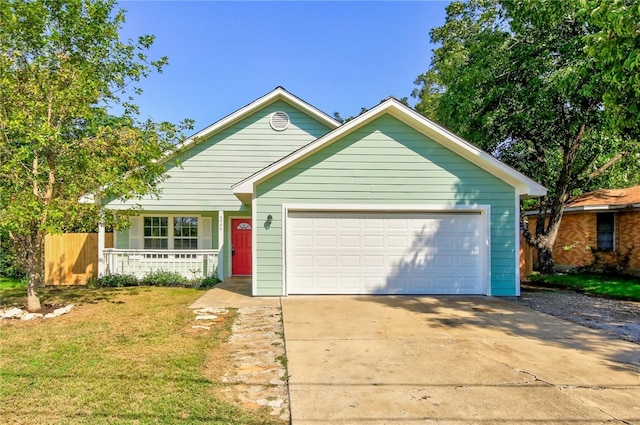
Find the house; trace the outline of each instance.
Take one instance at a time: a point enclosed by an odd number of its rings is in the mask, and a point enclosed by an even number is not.
[[[113,249],[100,248],[103,273],[144,273],[156,269],[175,270],[189,276],[216,272],[223,280],[231,276],[251,276],[253,296],[278,296],[294,294],[462,294],[517,295],[519,291],[519,207],[521,198],[543,196],[546,189],[392,98],[342,125],[331,117],[280,87],[188,138],[181,154],[165,160],[168,178],[160,186],[160,197],[149,196],[135,201],[112,201],[106,206],[111,209],[128,208],[136,204],[141,208],[128,230],[116,232]]]
[[[622,271],[634,274],[640,274],[640,216],[640,186],[623,189],[606,189],[587,193],[569,199],[564,206],[562,219],[553,250],[554,261],[558,271],[565,271],[573,268],[593,265],[597,267],[620,267]],[[529,228],[531,232],[535,231],[536,217],[531,216],[529,220]],[[532,216],[538,212],[531,212]]]

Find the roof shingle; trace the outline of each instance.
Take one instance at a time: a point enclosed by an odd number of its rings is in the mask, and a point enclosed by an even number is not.
[[[633,204],[640,204],[640,186],[630,187],[632,188],[620,189],[604,189],[583,194],[569,199],[565,205],[566,208],[601,206],[621,206]]]

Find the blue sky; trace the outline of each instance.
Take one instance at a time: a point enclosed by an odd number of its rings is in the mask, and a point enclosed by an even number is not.
[[[145,92],[137,100],[143,118],[176,122],[188,117],[196,121],[194,130],[200,130],[275,88],[281,86],[330,115],[337,111],[344,117],[357,115],[362,107],[371,107],[387,96],[410,96],[415,78],[427,69],[433,47],[429,42],[429,29],[444,24],[446,1],[380,2],[303,1],[297,2],[255,2],[185,1],[165,2],[143,1],[121,1],[118,6],[125,8],[127,21],[121,33],[122,38],[133,38],[143,34],[156,35],[156,41],[151,51],[151,57],[168,56],[170,63],[163,73],[149,77],[141,85]]]

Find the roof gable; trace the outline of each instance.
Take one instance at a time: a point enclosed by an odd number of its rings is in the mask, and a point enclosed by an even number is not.
[[[161,160],[166,170],[164,180],[156,187],[159,192],[128,200],[116,199],[108,202],[109,208],[120,209],[136,206],[148,211],[196,210],[200,211],[221,210],[237,210],[243,206],[230,189],[234,183],[278,160],[339,126],[337,122],[279,87],[273,91],[203,130],[189,140],[171,156],[166,156]],[[277,131],[271,124],[271,119],[277,112],[284,112],[288,118],[287,128]]]
[[[234,124],[251,115],[261,109],[279,100],[286,102],[332,129],[340,126],[340,123],[330,116],[306,102],[290,93],[280,86],[278,86],[272,91],[230,114],[191,136],[181,143],[178,147],[178,151],[183,151],[190,148],[201,141],[207,139],[216,133]],[[165,160],[173,156],[169,155]]]
[[[531,197],[542,196],[546,194],[546,189],[537,183],[447,130],[424,117],[395,99],[390,98],[363,114],[287,156],[234,185],[233,190],[236,196],[245,203],[251,199],[255,185],[266,180],[292,165],[298,162],[367,124],[386,114],[390,115],[474,164],[514,187],[519,197]]]

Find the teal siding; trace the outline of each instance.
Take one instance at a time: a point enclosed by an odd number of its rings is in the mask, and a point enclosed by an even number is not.
[[[219,210],[238,211],[247,209],[231,192],[232,185],[328,132],[329,128],[282,100],[278,100],[192,147],[167,164],[167,179],[159,185],[160,197],[150,196],[124,203],[113,201],[108,206],[112,208],[125,208],[138,204],[145,211],[172,211],[176,210],[215,211]],[[273,111],[284,111],[290,116],[291,124],[285,131],[279,132],[272,129],[269,124],[269,116]]]
[[[282,203],[383,205],[388,204],[453,205],[491,205],[491,290],[493,295],[514,295],[516,290],[516,219],[515,192],[514,188],[389,115],[385,115],[359,129],[258,185],[257,190],[257,218],[273,214],[273,222],[270,228],[257,227],[257,263],[254,268],[258,281],[257,295],[272,295],[282,293]]]

